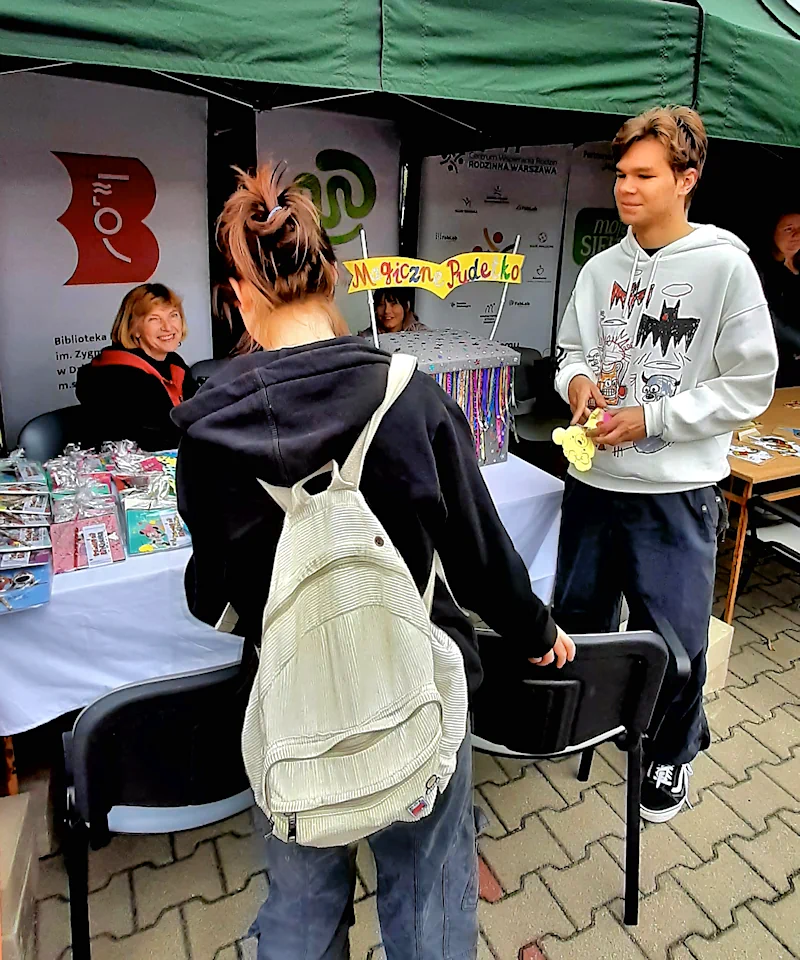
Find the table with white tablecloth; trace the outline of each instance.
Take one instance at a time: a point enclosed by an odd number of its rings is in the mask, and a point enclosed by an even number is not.
[[[223,665],[239,659],[242,641],[230,635],[217,632],[190,616],[186,603],[182,578],[189,555],[187,549],[130,558],[121,563],[56,576],[51,603],[40,608],[0,617],[0,736],[18,734],[83,706],[112,689],[130,683]],[[528,569],[535,593],[549,603],[554,579],[562,489],[562,482],[513,456],[506,462],[485,467],[483,473],[500,515]]]

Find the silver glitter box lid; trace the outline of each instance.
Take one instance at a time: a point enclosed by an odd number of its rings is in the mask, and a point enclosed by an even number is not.
[[[400,352],[416,356],[420,371],[430,374],[435,374],[472,369],[480,369],[519,365],[521,355],[515,350],[500,343],[461,330],[438,329],[432,330],[379,335],[379,348],[389,353]]]

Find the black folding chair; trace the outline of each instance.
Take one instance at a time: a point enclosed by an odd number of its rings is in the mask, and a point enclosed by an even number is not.
[[[793,498],[788,501],[771,501],[757,495],[748,501],[749,518],[746,542],[748,548],[739,582],[737,594],[741,595],[746,589],[752,575],[759,563],[772,559],[776,559],[795,572],[800,572],[800,514],[791,506],[800,502],[800,498]]]
[[[243,811],[254,803],[241,758],[241,731],[250,687],[237,664],[126,686],[102,696],[80,713],[71,732],[63,735],[66,774],[65,857],[68,876],[73,960],[91,960],[88,896],[88,851],[108,845],[113,833],[143,834],[176,832],[220,821]]]
[[[79,405],[62,408],[42,414],[28,421],[23,427],[19,436],[18,445],[24,448],[27,458],[36,461],[43,462],[61,454],[67,444],[72,442],[79,443],[84,439],[85,426],[84,409]]]
[[[192,365],[190,372],[194,380],[200,385],[204,383],[212,376],[221,369],[230,361],[230,358],[221,358],[217,359],[210,359],[199,361]]]
[[[663,716],[663,707],[688,680],[691,665],[687,654],[668,624],[659,624],[660,633],[639,632],[576,636],[577,656],[559,671],[555,666],[541,667],[510,657],[507,645],[494,633],[479,630],[478,637],[485,679],[472,701],[473,746],[479,751],[521,759],[546,759],[582,752],[578,780],[588,781],[595,746],[610,741],[627,754],[627,784],[625,864],[625,924],[637,925],[640,848],[640,807],[642,764],[642,739],[655,717]]]

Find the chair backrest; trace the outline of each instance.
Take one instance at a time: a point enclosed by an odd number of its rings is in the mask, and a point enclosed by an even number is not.
[[[241,732],[252,679],[237,664],[124,686],[101,697],[82,711],[64,745],[68,745],[67,763],[74,788],[74,806],[89,825],[91,842],[97,847],[108,841],[108,814],[112,807],[123,806],[175,808],[213,804],[249,789],[241,754]]]
[[[194,380],[201,385],[223,367],[227,363],[229,362],[230,358],[221,358],[219,359],[210,359],[199,361],[192,365],[190,372]]]
[[[19,436],[18,445],[24,448],[26,456],[32,460],[43,462],[59,455],[67,444],[71,442],[79,443],[84,439],[85,425],[84,409],[79,405],[58,409],[35,417],[24,425]]]
[[[638,737],[646,731],[651,722],[670,658],[669,648],[660,636],[651,632],[639,632],[576,636],[576,659],[562,668],[537,666],[511,653],[507,644],[493,632],[478,632],[481,659],[485,675],[483,683],[473,698],[473,735],[517,753],[533,756],[550,756],[579,749],[607,737],[610,732],[623,728],[630,737]]]
[[[541,352],[532,348],[523,347],[518,349],[520,356],[520,364],[513,368],[515,412],[520,413],[529,413],[535,402],[536,396],[537,380],[535,372],[535,365],[541,358]]]

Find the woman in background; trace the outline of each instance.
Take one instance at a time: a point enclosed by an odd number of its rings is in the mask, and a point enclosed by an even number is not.
[[[175,447],[181,433],[169,418],[173,408],[196,393],[197,387],[185,362],[176,351],[187,335],[187,327],[181,299],[170,289],[161,283],[147,283],[136,287],[126,294],[118,310],[111,332],[111,345],[78,371],[76,394],[87,415],[87,438],[94,445],[110,440],[130,439],[149,452]]]
[[[419,321],[411,306],[411,290],[406,288],[380,289],[374,293],[374,302],[378,334],[423,331],[429,329]],[[363,337],[372,337],[372,331],[370,326],[358,334]]]
[[[779,356],[779,368],[776,387],[800,386],[800,201],[777,219],[771,237],[771,256],[764,258],[759,266],[765,293],[773,321]]]

